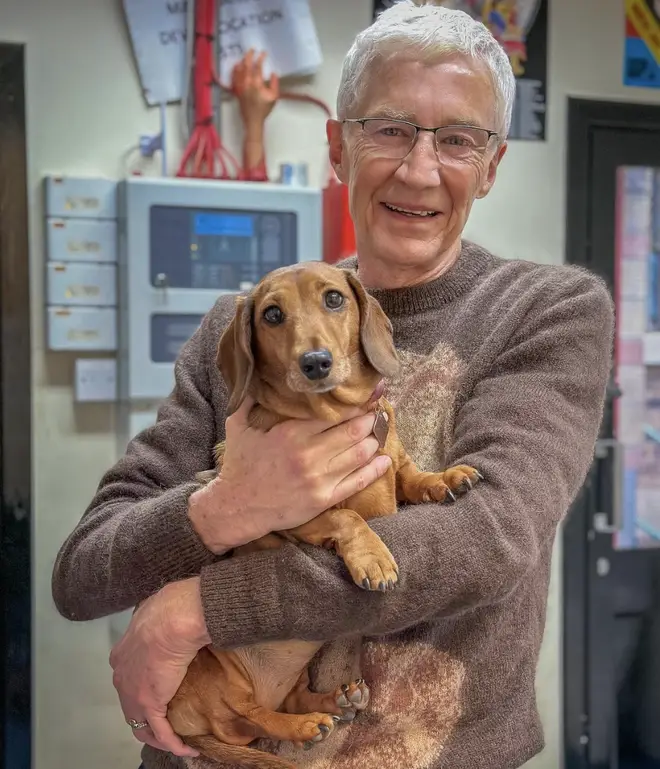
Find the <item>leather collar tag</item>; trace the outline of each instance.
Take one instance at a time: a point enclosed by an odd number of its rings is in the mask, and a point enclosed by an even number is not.
[[[376,417],[372,433],[376,438],[382,450],[385,446],[389,431],[389,418],[386,412],[379,407],[376,412]]]

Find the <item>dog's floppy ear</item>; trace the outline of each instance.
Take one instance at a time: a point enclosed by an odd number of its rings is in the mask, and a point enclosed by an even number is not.
[[[251,297],[238,296],[236,300],[236,305],[234,317],[222,335],[218,347],[216,363],[225,381],[230,395],[227,411],[228,416],[236,411],[247,396],[254,371],[254,358],[252,350],[252,325],[253,301]]]
[[[345,270],[346,277],[358,302],[360,313],[360,339],[362,348],[368,361],[383,377],[390,378],[399,373],[400,363],[393,341],[391,322],[376,299],[368,294],[356,275],[349,270]]]

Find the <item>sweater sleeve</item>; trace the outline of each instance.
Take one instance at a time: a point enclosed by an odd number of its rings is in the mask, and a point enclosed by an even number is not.
[[[175,384],[172,393],[159,409],[156,423],[131,440],[124,455],[104,476],[90,505],[57,556],[52,579],[52,591],[55,603],[61,614],[72,621],[93,619],[131,608],[169,582],[200,573],[201,568],[215,559],[202,543],[189,521],[187,511],[189,495],[199,486],[193,481],[195,473],[212,466],[212,450],[216,437],[215,416],[209,379],[217,336],[217,304],[182,350],[175,365]]]
[[[322,641],[353,634],[372,636],[396,632],[433,618],[447,617],[504,599],[538,568],[544,551],[551,549],[558,525],[582,486],[592,460],[610,371],[613,331],[613,304],[604,283],[587,273],[560,290],[548,291],[538,300],[544,307],[528,317],[458,411],[447,465],[468,464],[480,470],[486,479],[452,505],[428,504],[404,507],[397,515],[372,521],[372,527],[390,548],[400,568],[400,582],[394,590],[383,594],[363,591],[353,584],[339,558],[319,548],[292,546],[206,567],[202,571],[202,598],[212,642],[222,647],[293,638]]]

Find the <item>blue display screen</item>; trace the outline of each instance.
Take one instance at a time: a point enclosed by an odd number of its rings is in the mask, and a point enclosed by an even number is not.
[[[161,274],[166,274],[169,288],[222,290],[239,291],[244,284],[254,285],[269,271],[297,261],[297,214],[293,212],[237,209],[203,209],[181,206],[152,206],[150,213],[150,269],[152,285],[158,286]]]
[[[254,237],[254,221],[252,216],[220,213],[196,213],[194,217],[194,233],[198,236],[219,236],[242,237]]]

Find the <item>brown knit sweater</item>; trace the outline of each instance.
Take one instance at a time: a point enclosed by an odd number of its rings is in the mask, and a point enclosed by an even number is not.
[[[169,581],[201,573],[203,600],[210,636],[219,648],[294,637],[329,641],[312,664],[312,686],[327,691],[360,672],[372,689],[369,711],[310,751],[266,745],[305,769],[514,769],[543,748],[543,737],[535,701],[535,671],[543,633],[552,548],[558,525],[583,482],[594,452],[611,360],[614,307],[602,281],[582,269],[503,260],[466,241],[457,264],[440,279],[413,288],[373,291],[393,323],[396,344],[404,364],[400,379],[389,384],[387,395],[397,411],[399,436],[422,470],[435,470],[458,462],[478,467],[486,480],[452,506],[415,505],[371,524],[394,553],[402,576],[396,591],[383,594],[363,592],[353,584],[339,558],[319,548],[292,545],[240,559],[214,559],[198,539],[187,519],[187,499],[195,487],[193,473],[212,466],[212,446],[223,437],[227,391],[214,363],[218,338],[233,312],[233,298],[222,297],[180,354],[174,392],[160,409],[158,422],[132,441],[125,455],[103,478],[95,498],[60,553],[54,571],[53,594],[60,613],[75,621],[96,618],[131,607]],[[146,769],[172,769],[179,762],[147,747],[143,752]]]

